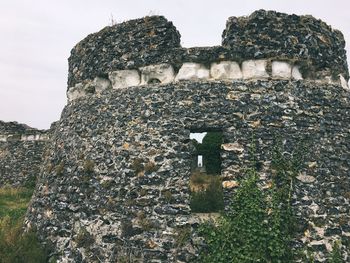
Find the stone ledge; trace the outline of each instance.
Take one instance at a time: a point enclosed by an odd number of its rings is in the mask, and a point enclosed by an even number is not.
[[[0,135],[0,142],[19,141],[25,142],[26,141],[48,141],[49,139],[49,135],[45,134],[28,134],[24,135],[16,134],[7,134],[5,135]]]
[[[106,89],[123,89],[135,86],[146,85],[167,84],[172,82],[187,81],[193,81],[206,80],[211,81],[224,80],[222,81],[239,80],[274,79],[279,80],[304,80],[299,68],[298,64],[287,61],[281,61],[277,60],[273,61],[262,59],[257,60],[246,60],[241,63],[234,61],[228,61],[212,62],[209,68],[203,64],[190,62],[183,63],[177,73],[174,70],[175,67],[170,64],[164,63],[141,67],[137,70],[119,70],[110,72],[107,78],[96,77],[92,80],[87,80],[77,84],[73,87],[68,88],[67,97],[69,102],[89,94],[100,93]],[[343,76],[339,73],[339,80],[335,82],[331,76],[327,76],[323,79],[313,79],[305,78],[305,80],[313,80],[321,83],[336,84],[340,84],[344,89],[349,90],[348,84]]]

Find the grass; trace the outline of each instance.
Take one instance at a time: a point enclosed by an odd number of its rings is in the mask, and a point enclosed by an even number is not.
[[[216,175],[208,175],[208,174],[195,171],[192,174],[190,178],[190,184],[191,196],[190,203],[191,211],[197,213],[201,213],[218,212],[224,209],[223,192],[221,182],[221,178]]]
[[[35,233],[36,232],[31,231],[24,233],[23,230],[23,219],[29,202],[33,193],[33,188],[19,187],[20,188],[4,187],[0,189],[0,263],[36,263],[47,262],[47,253],[43,247],[41,246]]]
[[[0,189],[0,219],[5,218],[3,217],[9,216],[12,221],[16,221],[22,218],[25,213],[30,199],[33,193],[33,189],[27,188],[20,188],[4,187]]]

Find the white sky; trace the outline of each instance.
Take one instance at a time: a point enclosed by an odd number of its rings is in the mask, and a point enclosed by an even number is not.
[[[333,27],[342,31],[347,42],[350,43],[350,21],[349,16],[350,0],[294,0],[290,1],[276,0],[217,0],[213,1],[197,0],[93,0],[0,0],[0,120],[9,121],[17,121],[38,128],[48,128],[51,122],[58,120],[61,112],[66,102],[66,96],[68,64],[67,60],[73,46],[87,35],[97,31],[110,24],[112,19],[119,22],[148,15],[163,15],[173,22],[182,35],[182,45],[186,47],[219,45],[221,41],[221,35],[228,17],[247,15],[258,9],[274,10],[287,13],[304,14],[310,14],[325,21]],[[347,46],[348,55],[350,50]]]

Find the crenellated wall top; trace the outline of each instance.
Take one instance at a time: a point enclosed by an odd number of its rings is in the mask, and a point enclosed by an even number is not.
[[[152,16],[128,21],[115,25],[107,27],[96,33],[89,35],[73,48],[69,60],[68,90],[77,84],[87,80],[92,80],[97,77],[106,78],[110,72],[121,70],[132,70],[151,65],[167,63],[172,65],[176,73],[186,63],[190,62],[208,65],[212,62],[235,61],[240,64],[244,61],[265,59],[281,61],[287,61],[298,66],[306,78],[319,79],[329,76],[334,80],[341,74],[347,81],[349,77],[346,57],[344,37],[340,31],[332,29],[329,25],[311,16],[301,16],[284,14],[273,11],[257,10],[249,16],[229,18],[223,33],[222,46],[186,48],[180,46],[180,34],[172,23],[162,16]]]

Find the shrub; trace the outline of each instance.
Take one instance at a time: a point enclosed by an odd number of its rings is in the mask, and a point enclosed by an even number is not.
[[[217,224],[205,224],[200,227],[200,233],[204,238],[207,245],[200,253],[199,262],[238,262],[242,263],[249,262],[293,262],[295,256],[292,250],[291,242],[296,233],[294,226],[295,219],[291,203],[291,199],[293,195],[293,182],[301,167],[304,162],[301,158],[306,152],[300,148],[286,156],[282,148],[276,147],[273,157],[272,164],[274,171],[270,189],[264,191],[260,188],[258,183],[259,177],[254,167],[256,167],[255,162],[251,163],[253,168],[247,170],[247,178],[240,183],[240,188],[233,194],[231,205],[226,213],[222,215]]]
[[[192,232],[191,231],[191,227],[189,226],[184,226],[182,227],[178,227],[176,230],[176,234],[177,234],[175,238],[175,243],[177,247],[183,247],[189,240],[190,242]]]
[[[342,243],[338,240],[334,242],[332,251],[330,255],[329,262],[332,263],[344,263],[344,260],[342,259],[341,248],[340,250],[341,244]]]
[[[64,163],[62,160],[56,167],[55,165],[55,169],[56,175],[60,176],[63,175],[64,169]]]
[[[194,145],[196,148],[197,152],[198,153],[196,154],[203,155],[205,168],[208,174],[220,174],[221,172],[221,159],[220,154],[221,146],[223,138],[222,136],[222,132],[207,132],[207,133],[203,139],[202,144],[198,143],[194,140]]]

